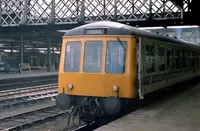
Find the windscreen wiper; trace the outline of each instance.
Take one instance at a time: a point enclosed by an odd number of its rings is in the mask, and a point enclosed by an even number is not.
[[[126,47],[122,42],[120,39],[121,38],[116,37],[119,43],[120,43],[124,50],[124,54],[123,61],[124,61],[123,68],[123,72],[125,72],[125,68],[126,56]]]
[[[124,49],[125,50],[126,50],[126,46],[124,45],[120,39],[121,38],[116,37],[118,41]]]

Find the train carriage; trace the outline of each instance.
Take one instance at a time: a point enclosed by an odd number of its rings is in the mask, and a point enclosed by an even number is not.
[[[80,26],[65,33],[63,37],[62,49],[60,58],[58,95],[56,101],[58,108],[65,109],[72,107],[81,107],[81,109],[90,107],[88,113],[93,115],[99,105],[105,114],[112,115],[119,113],[121,108],[129,101],[136,98],[145,99],[144,95],[155,91],[193,78],[199,75],[199,53],[200,51],[199,46],[194,43],[188,42],[149,32],[123,24],[109,21],[101,21]]]

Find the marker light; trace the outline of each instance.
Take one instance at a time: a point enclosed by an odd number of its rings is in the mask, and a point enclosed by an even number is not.
[[[73,87],[73,85],[72,84],[68,84],[67,86],[70,91]]]
[[[117,86],[113,86],[113,88],[112,88],[114,92],[117,92],[118,91],[118,87]]]

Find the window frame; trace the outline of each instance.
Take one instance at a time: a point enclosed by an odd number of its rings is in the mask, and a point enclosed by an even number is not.
[[[102,68],[103,58],[103,51],[104,45],[104,41],[100,40],[88,40],[84,42],[84,47],[83,54],[83,58],[82,71],[85,73],[98,73],[102,72]],[[101,48],[102,46],[101,51],[101,56],[100,67],[100,71],[96,72],[92,71],[85,71],[84,69],[85,61],[85,57],[86,43],[89,42],[101,42]]]
[[[124,51],[125,53],[124,54],[125,58],[124,56],[125,59],[123,59],[124,63],[124,68],[123,72],[108,72],[107,69],[107,63],[106,65],[107,59],[107,55],[108,43],[111,42],[118,42],[120,46],[122,46],[119,42],[118,40],[108,40],[107,42],[106,40],[105,54],[105,65],[104,69],[105,73],[110,74],[126,74],[126,69],[127,63],[126,65],[127,61],[127,52],[128,42],[125,40],[120,41],[120,42],[125,43],[125,47]]]
[[[81,61],[82,47],[82,42],[80,41],[67,41],[65,45],[65,49],[64,62],[64,68],[63,69],[65,73],[71,72],[75,73],[80,72],[81,67],[80,69]],[[71,71],[66,71],[66,66],[65,68],[67,54],[67,45],[70,43],[79,43],[80,44],[80,48],[79,61],[79,65],[77,70],[75,71],[73,71],[69,70]]]
[[[147,76],[150,75],[157,73],[156,72],[157,65],[156,64],[156,48],[157,48],[155,43],[153,42],[149,42],[151,43],[145,43],[144,46],[144,50],[143,48],[144,52],[145,66],[145,72]],[[150,55],[154,58],[154,63],[153,61],[154,66],[154,70],[152,71],[148,71],[147,68],[147,64],[146,59],[147,61],[147,56],[151,56],[149,55],[151,54],[147,53],[147,46],[153,46],[154,47],[153,50],[153,54]]]

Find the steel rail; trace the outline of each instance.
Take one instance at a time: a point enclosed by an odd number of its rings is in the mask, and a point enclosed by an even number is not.
[[[53,84],[41,85],[40,86],[26,87],[24,88],[14,89],[2,91],[0,91],[0,99],[3,98],[10,96],[21,94],[33,92],[44,90],[50,89],[54,89],[57,88],[57,83]]]
[[[55,105],[47,107],[46,107],[39,109],[31,111],[26,112],[21,114],[16,115],[7,117],[2,119],[0,119],[0,129],[7,131],[16,130],[22,129],[23,128],[32,126],[34,124],[43,122],[47,120],[53,119],[66,113],[68,112],[66,111],[62,111],[57,109]]]
[[[26,105],[40,102],[41,101],[46,101],[50,100],[49,101],[56,98],[57,94],[57,91],[53,90],[55,91],[51,91],[45,92],[44,93],[37,95],[39,94],[32,94],[31,96],[27,96],[11,99],[13,98],[9,99],[8,99],[0,101],[0,110],[5,110],[6,108],[6,110],[10,108],[15,107],[15,108],[20,106],[22,105]]]

